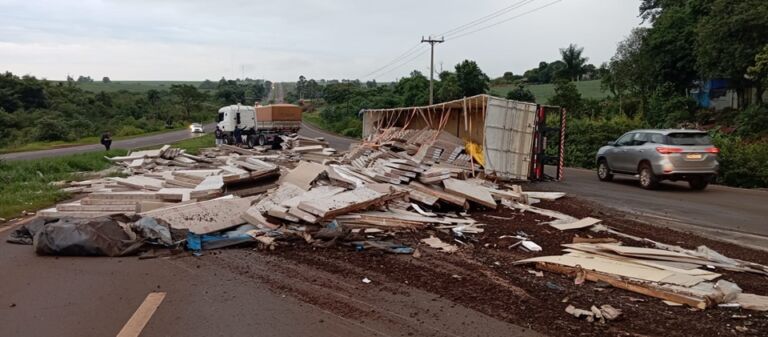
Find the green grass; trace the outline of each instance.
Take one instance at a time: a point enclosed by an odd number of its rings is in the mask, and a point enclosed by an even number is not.
[[[67,193],[61,191],[58,187],[51,185],[51,182],[76,179],[76,173],[102,170],[112,165],[104,157],[105,155],[112,156],[123,155],[127,152],[123,150],[113,150],[107,153],[102,151],[51,158],[25,161],[14,161],[8,162],[0,161],[0,217],[11,218],[19,215],[22,210],[32,211],[47,207],[68,197]]]
[[[91,144],[99,144],[100,140],[100,136],[91,136],[72,141],[61,141],[39,142],[33,142],[22,144],[11,145],[0,148],[0,154],[19,152],[34,151],[51,149],[68,147]],[[113,136],[112,140],[122,140],[153,135],[167,132],[187,129],[188,126],[168,129],[151,132],[128,136]]]
[[[201,136],[180,141],[172,144],[172,146],[180,148],[185,149],[187,153],[195,155],[199,154],[199,150],[202,148],[211,147],[215,146],[215,139],[213,133],[209,133]],[[156,146],[152,148],[157,148]]]
[[[601,89],[601,80],[591,80],[589,81],[583,81],[575,82],[576,86],[583,98],[601,99],[609,96],[610,93]],[[531,85],[525,86],[535,95],[537,103],[544,104],[554,95],[554,84],[540,84],[536,85]],[[491,94],[495,96],[505,97],[508,92],[517,87],[516,85],[502,85],[500,86],[495,86],[491,88]]]
[[[325,129],[325,124],[323,123],[323,119],[321,118],[319,110],[314,111],[316,112],[306,112],[302,113],[302,120],[307,123],[322,129]]]
[[[113,150],[107,153],[100,151],[27,161],[0,161],[0,217],[8,219],[18,216],[24,210],[33,211],[48,207],[69,197],[69,195],[50,183],[65,180],[75,180],[82,177],[78,173],[98,171],[108,168],[112,165],[104,156],[115,156],[124,155],[128,152],[124,150]],[[198,154],[201,148],[214,146],[214,134],[207,134],[199,137],[188,139],[174,143],[173,146],[185,149],[191,154]]]
[[[114,92],[124,90],[131,92],[137,92],[142,93],[152,89],[160,91],[170,89],[171,85],[176,84],[186,84],[198,87],[203,81],[113,81],[109,83],[105,83],[98,81],[85,83],[75,83],[76,86],[87,91],[98,92],[102,91],[109,92]]]

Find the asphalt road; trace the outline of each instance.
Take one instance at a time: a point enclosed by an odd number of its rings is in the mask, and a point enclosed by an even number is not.
[[[203,135],[192,133],[188,130],[180,130],[148,136],[113,141],[112,148],[128,149],[132,149],[153,146],[157,146],[171,143],[190,138],[199,137]],[[0,155],[0,159],[9,160],[27,160],[61,156],[65,155],[98,151],[103,151],[104,147],[100,144],[91,144],[37,151],[21,152],[4,154]],[[203,125],[206,132],[212,131],[215,127],[215,123]]]
[[[702,235],[768,249],[768,191],[760,190],[735,188],[711,184],[705,191],[692,191],[685,182],[663,182],[658,190],[646,190],[641,188],[636,177],[616,175],[613,182],[600,182],[593,170],[569,168],[565,170],[564,181],[539,183],[532,184],[545,190],[560,191],[630,214],[642,221],[692,231]]]
[[[255,253],[245,249],[222,250],[207,253],[201,257],[186,256],[141,260],[136,257],[114,258],[102,257],[45,257],[35,255],[32,247],[6,243],[4,239],[9,232],[0,228],[0,269],[0,336],[32,337],[39,336],[79,337],[84,336],[115,336],[138,309],[148,294],[154,292],[165,292],[166,296],[141,332],[141,336],[182,336],[195,337],[224,336],[350,336],[354,337],[379,336],[542,336],[527,329],[500,321],[437,296],[404,285],[381,282],[379,277],[369,275],[374,281],[370,284],[361,283],[362,275],[342,275],[330,274],[264,253]]]

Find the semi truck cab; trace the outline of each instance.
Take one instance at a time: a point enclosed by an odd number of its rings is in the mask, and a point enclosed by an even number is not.
[[[223,107],[218,110],[217,125],[224,134],[225,142],[230,144],[237,143],[234,135],[236,127],[241,130],[241,143],[246,144],[251,147],[258,145],[262,146],[270,144],[277,145],[281,139],[278,136],[298,132],[301,124],[301,108],[295,105],[287,104],[279,104],[263,106],[246,106],[238,104]]]

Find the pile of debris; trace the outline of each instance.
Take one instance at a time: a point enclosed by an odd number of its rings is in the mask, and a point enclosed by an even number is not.
[[[594,232],[612,234],[635,242],[639,242],[655,247],[628,246],[613,238],[589,238],[575,237],[573,243],[562,244],[565,255],[542,256],[516,261],[518,265],[535,263],[538,269],[570,276],[576,285],[589,281],[606,283],[614,287],[661,299],[669,305],[685,305],[702,310],[713,306],[738,307],[751,310],[768,311],[768,296],[743,293],[735,283],[720,279],[722,275],[713,270],[720,269],[735,272],[745,272],[768,276],[768,266],[727,257],[705,246],[691,250],[625,234],[600,224],[600,219],[588,218],[578,220],[562,213],[517,203],[505,203],[510,207],[547,216],[555,220],[543,223],[562,231],[581,229],[589,229]],[[587,311],[569,308],[569,312],[579,317]]]
[[[124,168],[126,177],[114,177],[71,183],[67,190],[84,194],[81,199],[38,212],[40,216],[51,219],[113,217],[117,213],[133,217],[131,222],[115,220],[128,232],[136,232],[136,219],[148,219],[167,226],[169,231],[182,231],[170,242],[196,252],[249,243],[271,250],[289,241],[300,241],[315,247],[343,246],[355,250],[375,250],[396,254],[419,254],[417,244],[450,254],[477,240],[472,236],[484,232],[482,223],[472,218],[471,212],[505,207],[544,215],[554,219],[544,224],[562,231],[589,228],[611,231],[594,218],[581,219],[535,206],[541,199],[554,200],[563,197],[564,193],[523,191],[519,185],[486,179],[461,140],[446,133],[432,130],[406,130],[391,128],[338,156],[323,140],[296,136],[283,138],[282,149],[263,147],[248,149],[226,145],[201,150],[198,156],[166,145],[158,150],[141,151],[109,159]],[[573,276],[578,284],[587,280],[604,282],[616,287],[700,309],[721,305],[738,305],[746,309],[768,310],[766,297],[743,293],[734,283],[716,279],[721,276],[712,268],[768,275],[768,267],[728,258],[704,247],[695,252],[654,242],[655,248],[623,246],[612,240],[585,239],[564,246],[567,254],[560,256],[537,256],[517,263],[535,263],[540,269]],[[619,314],[610,307],[590,311],[570,308],[572,315],[611,319]],[[543,250],[524,233],[517,233],[513,246],[532,253]],[[417,233],[418,242],[403,240],[399,233]],[[57,253],[51,249],[37,252]],[[38,229],[27,232],[45,232]]]

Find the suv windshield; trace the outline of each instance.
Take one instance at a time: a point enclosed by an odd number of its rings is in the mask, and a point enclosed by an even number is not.
[[[707,133],[671,133],[667,135],[668,145],[711,145],[711,140]]]

